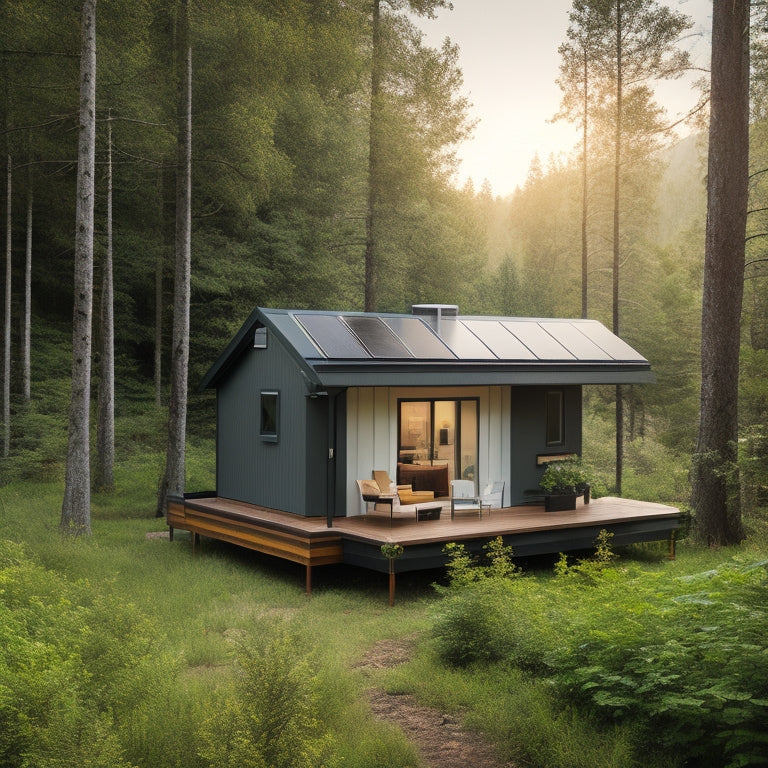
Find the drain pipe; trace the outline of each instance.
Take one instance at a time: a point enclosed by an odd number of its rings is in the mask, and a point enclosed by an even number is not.
[[[327,430],[328,444],[326,490],[326,513],[327,527],[332,529],[336,503],[336,427],[337,399],[343,390],[329,391],[327,412],[328,416]]]

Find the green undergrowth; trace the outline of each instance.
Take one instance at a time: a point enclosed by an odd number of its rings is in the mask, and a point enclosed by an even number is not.
[[[114,492],[92,494],[92,537],[65,540],[57,533],[63,489],[61,481],[15,480],[0,488],[0,608],[4,618],[0,651],[0,744],[7,766],[54,766],[73,754],[84,765],[206,768],[213,765],[283,764],[288,743],[262,737],[266,733],[303,733],[304,765],[380,768],[419,766],[417,753],[397,728],[374,720],[362,692],[371,685],[415,693],[423,703],[465,714],[468,724],[486,732],[504,758],[531,768],[576,768],[580,766],[675,768],[684,765],[756,765],[753,732],[763,716],[765,651],[763,547],[756,538],[736,550],[702,550],[682,541],[675,561],[667,560],[663,545],[638,545],[614,555],[607,540],[596,556],[513,566],[508,548],[492,542],[481,568],[456,544],[447,573],[398,574],[396,607],[388,608],[386,576],[350,567],[328,566],[315,570],[313,596],[305,596],[303,567],[205,539],[193,557],[189,534],[180,531],[170,543],[163,520],[153,516],[162,455],[148,448],[121,448]],[[382,638],[419,638],[411,661],[390,671],[359,668],[360,659]],[[188,446],[188,467],[195,491],[212,488],[212,444],[199,438]],[[286,708],[257,691],[281,684],[297,694]]]
[[[5,620],[0,656],[0,764],[12,766],[80,765],[205,768],[215,765],[299,765],[281,760],[288,749],[299,748],[307,766],[356,766],[363,768],[418,765],[415,751],[398,730],[374,720],[361,694],[362,680],[354,665],[377,639],[426,631],[426,606],[435,600],[428,579],[404,576],[396,608],[388,608],[386,577],[363,570],[330,566],[316,571],[313,596],[305,596],[303,567],[216,542],[204,541],[193,558],[189,535],[179,531],[174,542],[167,540],[164,521],[154,517],[156,480],[153,461],[143,456],[118,469],[114,494],[93,493],[92,536],[78,539],[63,539],[57,532],[63,488],[61,483],[14,482],[0,488],[0,541],[6,554],[0,563],[0,610]],[[266,674],[264,683],[302,692],[293,701],[294,720],[285,720],[282,699],[264,707],[254,731],[236,715],[250,709],[253,681]],[[254,759],[245,763],[241,752],[228,753],[218,713],[227,712],[238,725],[237,740]],[[258,740],[264,723],[272,723],[270,733],[306,734],[302,744]],[[316,722],[307,720],[307,711],[317,713]],[[143,692],[137,705],[133,691]],[[13,593],[3,586],[13,582]]]
[[[604,536],[592,557],[579,559],[560,558],[550,576],[515,573],[500,579],[488,565],[468,569],[462,553],[453,553],[453,580],[443,599],[433,610],[433,635],[424,669],[443,669],[444,682],[431,673],[407,672],[423,695],[453,708],[468,707],[479,725],[501,701],[489,727],[511,758],[524,759],[534,765],[697,766],[718,768],[765,764],[768,747],[768,685],[766,588],[768,584],[768,556],[753,547],[716,552],[681,549],[679,561],[654,563],[616,557]],[[536,741],[521,742],[519,733],[528,732],[533,712],[536,733],[551,733],[547,723],[560,722],[565,732],[574,728],[572,743],[583,744],[578,761]],[[531,696],[534,703],[522,708],[518,699]]]

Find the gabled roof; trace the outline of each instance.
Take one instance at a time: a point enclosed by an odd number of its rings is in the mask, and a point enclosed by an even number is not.
[[[559,319],[459,316],[454,306],[426,305],[413,315],[401,314],[269,309],[257,307],[201,382],[201,389],[216,387],[246,348],[254,346],[256,333],[273,335],[293,358],[313,389],[355,386],[416,386],[518,384],[596,384],[647,383],[655,381],[647,359],[597,321],[584,319]]]

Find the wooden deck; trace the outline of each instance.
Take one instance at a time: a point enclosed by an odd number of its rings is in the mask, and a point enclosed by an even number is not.
[[[586,505],[580,499],[575,511],[545,512],[543,506],[531,505],[493,510],[481,517],[465,512],[450,520],[450,502],[443,502],[444,508],[439,520],[416,521],[414,513],[390,516],[389,511],[378,511],[364,516],[334,518],[332,527],[328,529],[325,517],[305,517],[214,496],[169,499],[167,519],[172,539],[174,529],[191,531],[193,547],[199,535],[221,540],[304,565],[306,570],[306,591],[311,592],[312,566],[336,563],[347,563],[387,573],[389,564],[379,550],[383,543],[398,543],[404,547],[404,555],[395,561],[395,571],[401,572],[439,567],[446,563],[442,550],[447,542],[462,541],[469,551],[478,552],[491,539],[501,535],[518,557],[591,548],[600,530],[605,529],[613,533],[615,546],[644,541],[669,540],[670,555],[674,557],[674,534],[679,525],[680,510],[669,506],[614,497],[597,499]]]

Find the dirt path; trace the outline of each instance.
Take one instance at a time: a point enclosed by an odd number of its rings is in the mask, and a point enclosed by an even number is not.
[[[418,750],[425,764],[431,768],[514,768],[513,763],[504,763],[499,760],[494,750],[479,733],[464,728],[459,717],[445,714],[437,710],[417,704],[413,696],[389,694],[379,689],[370,689],[367,693],[373,713],[380,719],[397,724]],[[364,672],[393,667],[408,660],[412,652],[412,643],[402,640],[383,640],[374,645],[359,666]]]

